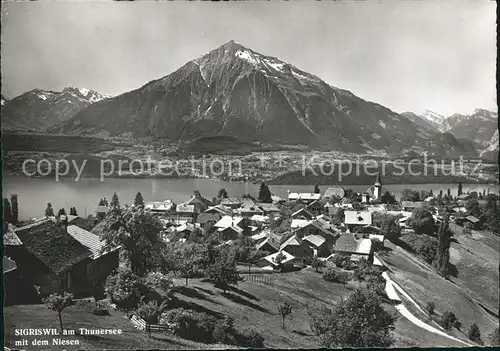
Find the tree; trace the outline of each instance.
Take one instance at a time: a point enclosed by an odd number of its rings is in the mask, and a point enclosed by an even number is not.
[[[451,198],[451,191],[449,187],[447,190],[447,194],[448,198]]]
[[[457,196],[463,195],[462,194],[462,183],[460,182],[458,183]]]
[[[137,206],[143,206],[144,204],[144,200],[142,194],[139,192],[137,192],[137,193],[134,200],[134,205]]]
[[[443,197],[443,191],[442,188],[439,192],[439,193],[438,197],[441,198]]]
[[[215,257],[215,261],[208,267],[207,274],[210,279],[211,279],[215,286],[222,288],[225,293],[229,285],[235,285],[242,280],[238,272],[236,265],[235,253],[227,250],[223,250]]]
[[[230,343],[232,335],[234,332],[234,318],[228,315],[221,321],[216,323],[213,332],[213,339],[218,343]]]
[[[147,302],[142,302],[137,309],[136,312],[146,323],[146,329],[151,336],[151,330],[149,327],[150,324],[157,324],[159,318],[165,307],[165,304],[158,305],[157,301],[151,301]]]
[[[12,194],[11,197],[11,204],[12,218],[13,224],[17,224],[18,223],[19,215],[18,198],[17,194]]]
[[[52,206],[51,203],[47,203],[47,206],[45,210],[45,215],[46,217],[50,217],[54,216],[54,211]]]
[[[386,215],[383,219],[380,226],[380,230],[383,235],[390,241],[394,243],[397,243],[401,234],[401,229],[398,222],[396,217],[388,215]]]
[[[388,191],[387,191],[382,195],[381,200],[381,202],[385,204],[394,204],[397,202],[394,196]]]
[[[59,294],[55,293],[43,300],[48,309],[54,311],[58,313],[59,323],[60,323],[61,335],[63,332],[63,327],[62,316],[61,314],[64,309],[74,304],[73,297],[72,293],[64,292],[63,294]]]
[[[481,335],[480,330],[477,324],[475,322],[471,324],[468,331],[468,336],[471,341],[482,344]]]
[[[421,207],[416,209],[412,212],[412,216],[408,220],[410,225],[417,234],[422,234],[433,235],[435,228],[435,222],[432,214],[427,207]]]
[[[120,267],[115,273],[107,277],[105,284],[105,291],[107,298],[109,298],[111,302],[115,303],[119,309],[128,311],[134,309],[140,302],[140,290],[139,277],[129,269]]]
[[[221,199],[226,198],[228,198],[228,194],[225,188],[221,188],[218,192],[218,193],[217,197]]]
[[[318,184],[317,183],[314,187],[314,188],[313,192],[317,194],[321,193],[320,189]]]
[[[120,206],[119,198],[118,197],[115,191],[112,196],[111,203],[110,202],[111,207],[115,208],[119,208]]]
[[[426,311],[430,314],[428,315],[433,315],[433,314],[435,310],[435,303],[433,302],[428,302],[425,307]]]
[[[312,268],[314,268],[316,272],[319,272],[320,269],[326,266],[325,261],[321,260],[317,257],[314,257],[311,263]]]
[[[327,348],[343,348],[390,347],[394,341],[391,335],[392,330],[394,330],[394,317],[383,309],[382,304],[382,298],[374,290],[364,287],[362,287],[350,295],[347,300],[339,302],[334,308],[321,308],[318,313],[310,313],[311,327],[316,334],[320,336],[322,345]]]
[[[292,312],[292,307],[290,303],[289,304],[287,300],[282,300],[284,301],[278,301],[277,306],[277,308],[278,312],[282,319],[282,327],[284,330],[285,326],[285,320]]]
[[[482,210],[477,199],[471,199],[467,201],[466,206],[467,214],[479,218],[482,216]]]
[[[163,224],[151,214],[141,208],[128,208],[123,213],[115,212],[109,213],[103,220],[103,229],[101,235],[105,243],[105,250],[121,246],[124,257],[130,265],[132,271],[140,276],[144,275],[150,271],[162,268],[162,252],[165,246],[162,236]]]
[[[71,207],[70,209],[70,213],[69,214],[73,216],[77,216],[77,211],[75,207]]]
[[[454,326],[458,329],[460,328],[461,324],[458,319],[453,312],[449,311],[446,311],[443,315],[440,321],[440,325],[447,330],[452,330],[450,329]]]
[[[451,242],[450,238],[451,236],[451,232],[449,228],[449,217],[447,214],[443,219],[438,231],[438,243],[436,256],[433,262],[433,266],[435,267],[439,274],[445,277],[448,275],[448,269],[450,256],[449,251],[450,246]]]
[[[193,278],[202,277],[204,274],[204,265],[207,258],[205,257],[201,247],[197,245],[184,245],[177,249],[175,256],[175,268],[176,272],[180,275],[180,277],[185,279],[185,285],[188,286],[188,279]]]
[[[267,203],[272,203],[272,195],[268,187],[265,183],[266,182],[262,182],[260,186],[258,199],[260,202]]]
[[[401,201],[414,201],[412,202],[420,201],[420,195],[418,191],[415,191],[411,189],[405,188],[407,189],[403,189],[403,190],[400,197]]]
[[[284,253],[280,251],[273,259],[276,264],[281,268],[282,268],[282,262],[287,259],[286,258],[285,254],[282,254]]]
[[[4,223],[12,223],[13,221],[12,216],[12,212],[11,205],[8,199],[9,198],[4,198],[3,201],[3,213]]]
[[[64,208],[60,208],[58,212],[57,217],[59,217],[63,215],[66,215],[66,212]]]

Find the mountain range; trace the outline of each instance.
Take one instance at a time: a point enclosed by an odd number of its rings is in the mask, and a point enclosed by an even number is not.
[[[6,127],[22,129],[44,129],[57,133],[113,136],[128,135],[168,139],[174,141],[190,141],[201,137],[218,136],[232,136],[243,142],[257,141],[283,145],[300,144],[320,149],[356,152],[383,151],[389,154],[398,154],[405,150],[426,151],[433,154],[468,152],[467,156],[477,156],[476,146],[485,149],[493,136],[498,118],[496,113],[479,109],[470,115],[456,115],[446,118],[429,110],[420,116],[410,112],[399,114],[379,104],[361,99],[349,91],[330,85],[318,77],[277,58],[262,54],[231,41],[198,58],[191,60],[171,74],[150,82],[135,90],[110,98],[93,91],[66,87],[61,93],[33,90],[9,101],[2,107],[2,124]]]
[[[92,90],[83,88],[67,87],[60,92],[37,89],[32,90],[10,100],[5,99],[2,95],[2,129],[7,130],[13,129],[18,130],[34,130],[38,131],[47,129],[72,118],[82,110],[88,106],[96,102],[107,98],[108,96]]]

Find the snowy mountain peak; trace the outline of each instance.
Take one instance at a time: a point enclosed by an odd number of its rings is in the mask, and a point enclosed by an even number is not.
[[[425,110],[423,114],[421,116],[434,123],[438,123],[445,119],[446,118],[442,115],[430,110]]]

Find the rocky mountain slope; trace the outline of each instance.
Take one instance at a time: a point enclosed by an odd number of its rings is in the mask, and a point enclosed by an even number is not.
[[[229,135],[244,141],[259,141],[286,144],[303,144],[320,148],[355,151],[377,150],[396,151],[415,145],[424,145],[428,138],[417,129],[414,123],[381,105],[361,99],[350,92],[331,86],[319,78],[277,58],[261,54],[231,41],[199,58],[190,61],[176,71],[160,79],[150,82],[138,89],[92,105],[78,113],[74,118],[54,128],[55,132],[95,134],[104,132],[114,135],[133,132],[136,136],[149,136],[180,140],[191,140],[197,137]]]
[[[1,96],[0,101],[0,103],[3,110],[4,105],[9,101],[7,98],[2,95],[0,95]]]
[[[46,129],[72,118],[79,112],[88,106],[109,97],[89,89],[69,87],[60,92],[35,89],[27,92],[11,100],[4,103],[2,98],[2,129],[27,130],[34,130],[38,131]]]
[[[446,119],[443,124],[443,128],[458,138],[462,138],[472,140],[484,146],[487,146],[496,130],[498,130],[498,116],[497,112],[490,111],[482,109],[476,109],[471,115],[465,115],[455,114]]]
[[[498,162],[499,150],[499,130],[497,129],[489,142],[487,147],[480,153],[480,157],[482,158],[487,159]]]

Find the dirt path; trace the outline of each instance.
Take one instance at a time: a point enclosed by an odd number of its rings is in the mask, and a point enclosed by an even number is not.
[[[399,313],[411,322],[419,327],[431,332],[461,343],[467,346],[475,346],[473,345],[451,336],[436,328],[424,322],[411,313],[408,308],[401,303],[395,306]],[[423,312],[419,305],[396,283],[392,280],[385,271],[382,275],[386,281],[386,285],[385,289],[387,294],[390,299],[394,300],[401,301],[397,291],[401,292],[404,296],[416,306],[419,310]],[[374,257],[374,264],[376,260],[377,262],[383,265],[382,261],[378,257]]]

